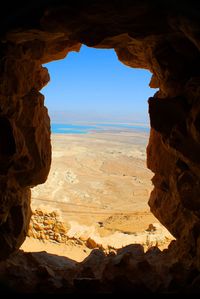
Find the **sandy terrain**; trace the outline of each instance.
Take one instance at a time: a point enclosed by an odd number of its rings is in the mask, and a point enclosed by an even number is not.
[[[151,213],[147,203],[152,187],[151,179],[153,175],[146,167],[146,145],[148,141],[148,134],[135,132],[112,132],[95,133],[84,135],[62,135],[52,134],[52,151],[53,153],[51,171],[45,184],[36,187],[32,189],[32,209],[39,207],[46,209],[59,210],[62,216],[63,221],[70,227],[69,237],[73,238],[73,234],[80,234],[81,228],[86,227],[96,238],[100,238],[102,243],[115,244],[114,247],[123,246],[134,242],[133,235],[136,243],[145,238],[144,232],[152,222],[157,226],[158,221]],[[90,251],[79,244],[70,243],[66,245],[52,244],[39,241],[27,238],[22,247],[25,251],[36,251],[45,250],[49,252],[64,255],[77,260],[81,260],[87,256]],[[136,238],[139,234],[141,238]]]

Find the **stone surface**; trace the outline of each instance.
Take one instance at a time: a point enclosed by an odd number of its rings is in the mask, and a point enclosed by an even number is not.
[[[43,240],[55,241],[59,243],[65,243],[68,239],[67,232],[69,229],[66,224],[63,223],[60,215],[55,211],[47,212],[49,211],[44,211],[41,209],[36,209],[33,213],[33,214],[30,221],[29,228],[27,235],[28,237],[32,237],[36,239]]]
[[[178,293],[192,293],[199,292],[199,272],[191,265],[187,267],[173,254],[174,248],[173,243],[171,246],[172,250],[167,252],[162,252],[155,247],[150,248],[145,254],[144,249],[140,244],[135,244],[124,247],[117,252],[106,255],[100,250],[95,249],[91,253],[84,261],[78,263],[65,257],[51,254],[45,252],[27,253],[20,251],[11,255],[9,259],[0,262],[0,286],[5,292],[32,294],[44,293],[53,294],[80,293],[118,293],[122,294],[135,293],[147,293],[152,294],[163,293],[167,294]]]
[[[150,85],[159,87],[159,91],[149,101],[150,122],[152,127],[147,152],[147,165],[155,174],[153,181],[155,187],[150,196],[149,204],[153,213],[169,230],[177,239],[172,253],[187,264],[193,263],[199,271],[200,252],[198,248],[200,233],[199,193],[200,189],[200,107],[199,100],[200,90],[199,86],[200,78],[200,40],[199,36],[200,26],[200,9],[198,1],[161,1],[138,1],[126,0],[122,3],[116,0],[110,1],[87,1],[81,2],[72,0],[64,4],[60,1],[40,1],[40,5],[33,2],[25,3],[21,1],[11,4],[8,0],[1,9],[0,28],[1,43],[0,48],[0,128],[1,141],[0,152],[0,258],[3,259],[12,252],[18,249],[26,234],[30,217],[29,199],[30,201],[29,188],[46,181],[51,162],[50,129],[48,113],[44,105],[44,98],[39,91],[49,80],[48,71],[40,65],[51,60],[64,58],[70,50],[78,51],[82,43],[95,48],[114,48],[121,62],[129,66],[149,69],[154,75]],[[143,288],[144,282],[124,281],[121,276],[131,275],[143,268],[153,270],[147,263],[135,265],[135,270],[129,273],[126,267],[126,258],[117,269],[118,276],[113,281],[113,288],[123,286],[137,291],[142,287],[144,291],[152,290],[150,283]],[[184,272],[178,263],[173,269],[174,275],[168,288],[173,288],[179,278],[177,273]],[[86,280],[76,280],[77,285],[83,288],[94,283],[100,285],[98,281]],[[111,263],[114,272],[117,267]],[[48,275],[51,271],[43,269]],[[198,278],[192,285],[198,284]],[[55,289],[59,283],[55,280]]]

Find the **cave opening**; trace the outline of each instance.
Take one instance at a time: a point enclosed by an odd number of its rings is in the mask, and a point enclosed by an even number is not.
[[[79,53],[70,52],[65,59],[43,65],[48,69],[51,79],[49,84],[41,91],[45,97],[45,104],[48,108],[51,120],[52,161],[50,173],[46,182],[32,189],[32,207],[34,214],[31,220],[31,227],[28,234],[29,236],[22,247],[26,250],[30,250],[30,237],[35,239],[35,246],[40,250],[50,247],[45,244],[50,242],[53,247],[49,249],[51,253],[59,252],[60,248],[53,245],[62,245],[69,257],[79,261],[85,258],[95,248],[100,248],[107,252],[118,249],[126,245],[138,243],[142,244],[146,250],[156,245],[163,249],[167,247],[172,238],[170,234],[152,214],[148,205],[148,200],[153,187],[151,181],[153,174],[146,167],[146,148],[149,136],[149,126],[147,100],[155,91],[148,86],[152,75],[149,71],[140,69],[136,70],[120,63],[114,50],[89,48],[83,45]],[[74,238],[79,244],[74,255],[69,250],[69,244]]]
[[[137,1],[124,0],[122,4],[118,0],[106,1],[93,1],[87,0],[83,2],[72,0],[66,2],[42,0],[39,4],[29,2],[25,7],[23,1],[13,6],[8,0],[1,9],[0,78],[1,116],[8,121],[2,123],[2,137],[6,133],[2,147],[2,157],[0,166],[0,232],[0,256],[1,262],[0,280],[3,287],[18,292],[79,293],[83,292],[138,293],[190,293],[199,292],[200,266],[200,217],[199,210],[200,174],[199,153],[200,149],[199,118],[200,113],[199,96],[200,45],[199,40],[199,3],[184,1],[180,3],[172,1],[158,1],[154,4],[145,0]],[[150,135],[147,151],[147,166],[155,174],[152,180],[154,187],[149,200],[149,205],[156,218],[176,237],[176,241],[170,243],[168,249],[161,252],[156,246],[144,253],[142,245],[124,247],[115,254],[111,252],[106,257],[100,249],[92,251],[90,256],[80,263],[57,255],[44,252],[25,252],[18,250],[23,242],[27,233],[30,219],[30,188],[46,181],[51,166],[50,121],[47,110],[44,105],[44,98],[40,91],[49,80],[48,70],[41,66],[48,62],[63,58],[71,51],[78,51],[82,43],[95,48],[114,48],[120,61],[133,68],[143,68],[151,70],[153,76],[150,85],[160,89],[149,101]],[[43,212],[38,211],[43,218]],[[59,221],[60,228],[64,229]]]

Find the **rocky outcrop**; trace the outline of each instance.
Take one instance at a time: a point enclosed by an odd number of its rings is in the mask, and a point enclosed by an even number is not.
[[[41,64],[57,59],[63,58],[71,51],[78,51],[82,43],[95,48],[114,48],[121,62],[129,66],[149,69],[153,75],[150,85],[160,89],[149,101],[149,111],[151,126],[151,131],[147,153],[147,165],[155,174],[153,179],[154,189],[151,194],[149,204],[153,213],[177,239],[173,254],[186,263],[193,264],[200,271],[200,253],[199,249],[200,233],[199,193],[200,189],[200,121],[199,85],[200,79],[200,52],[199,25],[200,9],[197,1],[167,1],[157,2],[124,0],[122,4],[118,1],[68,1],[64,5],[62,1],[50,1],[42,0],[39,4],[18,2],[14,4],[7,1],[1,11],[0,26],[1,37],[0,52],[0,133],[1,138],[0,157],[0,258],[3,259],[18,248],[25,238],[30,217],[30,193],[29,188],[46,181],[51,162],[50,129],[48,113],[44,105],[44,97],[39,91],[49,80],[48,71]],[[178,266],[175,271],[182,271]]]
[[[54,210],[48,211],[44,209],[38,208],[32,211],[32,216],[30,220],[29,229],[27,235],[29,238],[33,238],[45,242],[62,243],[62,246],[72,244],[77,244],[81,245],[83,250],[86,248],[93,249],[100,249],[106,253],[109,253],[117,250],[129,244],[141,244],[146,252],[151,247],[156,246],[159,248],[167,248],[171,241],[174,239],[170,233],[162,226],[159,223],[149,224],[148,228],[142,232],[127,233],[118,231],[117,229],[111,230],[110,234],[106,236],[99,235],[98,227],[85,225],[81,225],[75,221],[70,221],[67,223],[63,221],[59,210]],[[103,230],[103,222],[101,228]]]
[[[67,232],[69,229],[66,224],[62,222],[61,218],[58,212],[56,211],[47,212],[40,209],[37,209],[32,212],[32,216],[30,221],[29,228],[27,235],[29,237],[30,237],[37,239],[45,241],[43,240],[55,241],[59,243],[66,243],[67,239]]]

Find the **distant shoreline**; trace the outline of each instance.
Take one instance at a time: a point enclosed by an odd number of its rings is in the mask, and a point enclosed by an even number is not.
[[[96,123],[92,124],[92,123],[88,124],[88,123],[84,125],[83,123],[78,124],[76,123],[60,124],[56,123],[52,123],[51,126],[51,132],[54,134],[81,134],[81,135],[97,133],[112,133],[133,132],[141,132],[149,133],[150,129],[149,125],[148,124],[130,123],[132,124],[124,123]]]
[[[106,125],[104,124],[115,125],[128,125],[141,126],[150,127],[150,124],[145,122],[123,122],[107,121],[95,121],[97,122],[91,121],[69,121],[65,123],[63,122],[55,121],[50,122],[53,124],[64,125],[70,124],[79,125],[97,125],[101,124]]]

